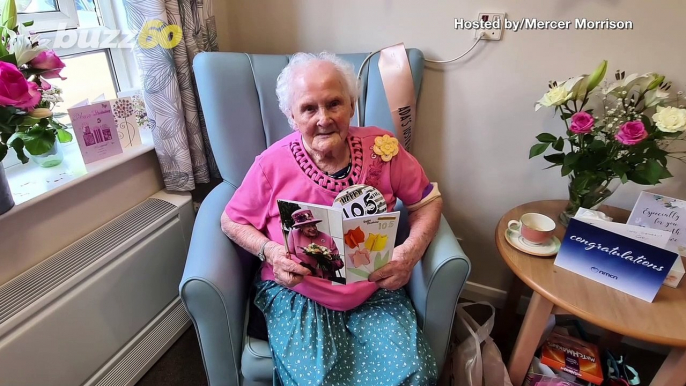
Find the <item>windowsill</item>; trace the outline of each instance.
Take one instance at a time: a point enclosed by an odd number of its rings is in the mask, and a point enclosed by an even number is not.
[[[142,144],[132,148],[124,149],[123,153],[94,162],[88,164],[84,164],[76,139],[62,145],[64,159],[61,164],[50,168],[43,168],[31,161],[25,164],[14,165],[4,170],[6,175],[15,204],[13,208],[0,216],[1,219],[17,213],[29,206],[46,199],[56,194],[148,152],[154,150],[149,130],[141,131]]]

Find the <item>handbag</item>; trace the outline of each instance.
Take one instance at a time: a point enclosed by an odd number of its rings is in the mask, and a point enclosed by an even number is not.
[[[489,302],[459,303],[456,312],[456,319],[454,324],[453,333],[456,340],[450,361],[450,386],[513,386],[502,358],[500,351],[490,335],[494,325],[495,315],[495,309]],[[485,305],[491,310],[490,316],[483,325],[479,325],[464,308],[478,304]]]

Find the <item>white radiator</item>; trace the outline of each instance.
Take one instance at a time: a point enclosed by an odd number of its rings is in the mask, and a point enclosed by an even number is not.
[[[191,323],[178,296],[178,287],[184,267],[194,219],[190,193],[169,193],[162,191],[57,253],[0,287],[0,386],[24,386],[133,385]]]

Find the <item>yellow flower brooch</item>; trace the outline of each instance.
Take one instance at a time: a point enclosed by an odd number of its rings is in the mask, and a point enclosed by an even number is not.
[[[373,149],[374,153],[380,156],[383,161],[386,162],[390,161],[399,152],[398,141],[397,139],[386,134],[375,138]]]

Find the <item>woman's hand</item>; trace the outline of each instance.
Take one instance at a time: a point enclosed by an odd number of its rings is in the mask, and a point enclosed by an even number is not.
[[[376,282],[379,287],[391,290],[396,290],[406,285],[409,280],[413,268],[416,263],[421,257],[411,248],[404,243],[394,248],[393,252],[393,256],[390,262],[369,275],[369,281]]]
[[[438,198],[417,209],[410,211],[409,218],[410,234],[404,243],[394,248],[391,262],[372,273],[369,277],[369,281],[375,282],[382,288],[393,290],[399,289],[408,282],[413,268],[421,259],[429,244],[436,234],[440,220],[442,205],[442,198]]]
[[[265,254],[267,263],[268,263],[273,267],[273,271],[275,278],[275,282],[285,287],[290,288],[302,282],[305,275],[311,275],[311,271],[292,260],[291,261],[289,254],[286,252],[285,247],[273,241],[273,245],[270,245]]]

